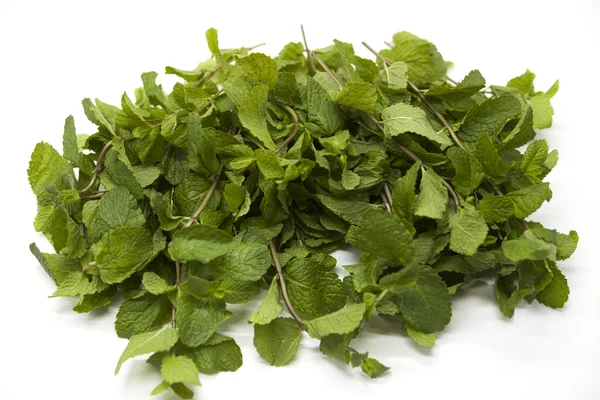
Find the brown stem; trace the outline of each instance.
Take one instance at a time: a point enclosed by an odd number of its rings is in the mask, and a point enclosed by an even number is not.
[[[391,206],[393,206],[393,201],[391,192],[388,184],[386,183],[388,182],[384,182],[383,187],[385,193]]]
[[[284,276],[282,268],[277,252],[274,242],[271,240],[269,243],[271,254],[275,267],[277,271],[277,277],[283,300],[289,312],[298,325],[302,330],[306,330],[306,327],[301,318],[291,303],[288,294]]]
[[[276,153],[278,153],[285,149],[294,139],[298,133],[299,123],[298,117],[295,111],[289,106],[278,101],[274,100],[276,104],[284,109],[291,115],[293,122],[293,128],[292,132],[288,136],[279,146],[276,150]]]
[[[339,79],[335,76],[331,70],[323,61],[318,55],[317,51],[312,51],[311,53],[313,57],[317,60],[320,65],[338,86],[341,91],[343,89],[343,85]]]
[[[91,178],[87,186],[83,189],[79,190],[80,193],[83,193],[92,188],[99,174],[103,168],[103,162],[106,155],[110,149],[113,145],[112,140],[104,146],[99,155]]]
[[[91,268],[97,265],[96,261],[93,261],[89,263],[82,269],[82,274],[87,274]]]
[[[190,218],[184,227],[190,227],[196,220],[202,212],[208,203],[214,193],[215,190],[220,178],[220,176],[223,170],[223,165],[221,164],[219,168],[215,174],[215,177],[206,195],[198,209],[194,213]]]
[[[181,264],[179,260],[176,260],[175,267],[175,280],[174,284],[179,288],[181,287]]]
[[[314,62],[311,55],[311,51],[310,51],[308,46],[304,29],[303,25],[301,25],[301,29],[304,45],[305,50],[307,54],[307,58],[310,69],[313,73],[316,71],[316,66],[315,68]]]
[[[249,52],[259,47],[266,45],[267,44],[263,42],[263,43],[258,44],[254,46],[247,48],[248,52]]]
[[[457,146],[464,150],[466,150],[451,126],[445,118],[428,100],[411,81],[407,81],[408,85],[411,89],[419,98],[422,102],[436,117],[444,126],[448,131],[454,142]],[[392,63],[384,57],[365,42],[361,43],[378,58],[388,66]]]
[[[102,191],[91,195],[81,196],[80,197],[81,200],[89,200],[101,198],[105,193],[106,192]]]

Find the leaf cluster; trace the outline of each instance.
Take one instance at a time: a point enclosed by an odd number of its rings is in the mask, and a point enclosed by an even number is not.
[[[300,43],[288,43],[275,58],[245,48],[221,49],[214,28],[205,33],[212,58],[190,71],[167,67],[165,72],[182,78],[168,94],[156,81],[157,72],[145,72],[133,99],[125,92],[119,106],[83,99],[84,114],[98,129],[90,135],[77,134],[72,116],[65,120],[62,155],[46,142],[36,144],[27,174],[39,207],[33,227],[47,237],[56,253],[42,253],[34,243],[30,249],[57,286],[53,296],[77,296],[76,312],[83,313],[104,307],[124,296],[114,325],[118,336],[129,340],[114,373],[130,358],[149,354],[148,362],[157,366],[163,379],[152,394],[171,390],[184,399],[194,396],[188,385],[200,385],[198,375],[237,370],[242,364],[242,353],[234,339],[219,333],[219,326],[233,315],[227,305],[245,303],[265,292],[264,299],[248,320],[254,325],[254,345],[260,357],[276,367],[291,363],[302,340],[319,340],[322,354],[358,368],[374,379],[389,368],[349,345],[375,313],[401,320],[408,336],[421,346],[434,346],[435,336],[450,322],[452,297],[475,279],[493,278],[500,311],[509,318],[523,300],[560,309],[569,298],[568,282],[556,264],[574,253],[579,238],[574,230],[565,235],[527,218],[553,196],[545,177],[557,163],[558,155],[535,130],[551,126],[553,111],[550,101],[558,89],[558,81],[546,92],[535,91],[530,70],[502,86],[488,86],[479,71],[473,70],[457,84],[446,77],[447,64],[433,44],[404,31],[396,34],[390,47],[375,53],[376,61],[357,56],[351,43],[338,42],[312,53]],[[363,252],[359,264],[343,266],[348,273],[342,280],[330,252],[347,245]]]

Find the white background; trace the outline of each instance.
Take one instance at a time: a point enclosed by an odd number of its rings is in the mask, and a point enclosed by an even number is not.
[[[27,182],[26,171],[30,153],[37,141],[45,140],[60,149],[64,118],[73,113],[79,133],[93,133],[93,127],[86,121],[79,102],[86,96],[117,104],[124,89],[132,94],[142,72],[152,70],[162,73],[166,64],[189,70],[209,55],[203,38],[207,27],[219,28],[221,47],[251,46],[265,41],[269,44],[260,50],[274,56],[287,41],[301,41],[299,25],[304,23],[311,48],[326,46],[334,38],[354,43],[358,53],[368,56],[358,43],[364,40],[378,48],[397,31],[407,30],[433,41],[445,57],[456,65],[450,76],[458,80],[472,68],[478,68],[490,83],[502,84],[528,68],[537,73],[536,88],[545,90],[559,77],[561,88],[553,102],[556,112],[553,128],[539,134],[560,151],[560,162],[550,177],[555,198],[533,217],[563,232],[576,228],[581,238],[579,249],[571,259],[561,264],[571,286],[571,299],[560,312],[537,305],[519,307],[511,321],[498,312],[491,284],[482,283],[455,296],[452,320],[432,350],[419,349],[400,333],[400,327],[375,318],[354,345],[393,368],[385,377],[371,381],[358,371],[330,361],[319,353],[316,342],[305,335],[297,356],[287,368],[270,367],[258,357],[252,345],[252,326],[244,324],[252,309],[234,309],[236,315],[222,327],[224,333],[233,334],[243,350],[244,366],[236,372],[204,377],[195,397],[208,400],[240,398],[283,399],[369,398],[434,399],[596,399],[600,398],[600,309],[600,279],[598,222],[599,82],[600,4],[597,0],[543,1],[376,1],[346,2],[306,1],[269,3],[260,1],[16,1],[0,0],[0,87],[1,259],[0,312],[1,326],[0,399],[144,399],[161,378],[141,360],[127,362],[119,376],[113,377],[114,366],[127,341],[116,338],[113,327],[116,307],[82,316],[72,312],[73,299],[47,299],[55,288],[28,250],[30,241],[42,242],[31,226],[37,208]],[[352,259],[349,254],[341,254],[341,264]],[[174,81],[161,77],[169,90]]]

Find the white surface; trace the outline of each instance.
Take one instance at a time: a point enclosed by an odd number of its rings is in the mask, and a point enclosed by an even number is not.
[[[457,296],[453,304],[453,319],[431,351],[419,349],[394,326],[376,318],[354,344],[393,368],[386,376],[372,382],[358,371],[331,362],[318,352],[317,342],[305,336],[295,361],[285,368],[270,367],[259,358],[252,346],[252,327],[243,323],[251,311],[239,311],[223,328],[234,335],[243,350],[244,366],[236,372],[204,377],[196,398],[210,400],[246,397],[263,399],[392,398],[531,399],[596,399],[600,398],[599,296],[597,175],[599,144],[598,124],[600,9],[599,1],[454,1],[426,2],[374,1],[353,5],[349,2],[301,1],[271,6],[259,1],[152,2],[148,1],[0,1],[0,127],[3,149],[0,156],[2,217],[1,241],[3,280],[0,290],[0,311],[3,360],[0,364],[0,399],[116,399],[146,399],[160,376],[141,361],[127,362],[119,376],[113,377],[114,366],[127,341],[118,339],[112,329],[116,307],[82,316],[73,312],[71,300],[46,298],[55,289],[28,249],[28,243],[41,240],[32,229],[36,203],[27,183],[26,168],[34,144],[44,139],[60,149],[64,117],[73,113],[79,133],[93,132],[80,107],[81,98],[94,97],[116,104],[125,88],[132,94],[142,71],[163,71],[166,65],[190,69],[209,55],[203,35],[208,26],[219,28],[221,47],[250,46],[267,40],[269,45],[260,50],[273,55],[288,41],[301,41],[299,25],[304,23],[311,48],[328,45],[333,38],[353,42],[358,52],[367,55],[358,44],[364,40],[377,48],[395,32],[404,29],[435,42],[445,58],[457,64],[450,75],[458,80],[472,68],[479,68],[489,83],[502,84],[529,68],[538,74],[537,88],[546,90],[557,77],[562,85],[553,103],[556,111],[554,127],[540,134],[560,151],[560,162],[550,178],[555,197],[534,218],[562,231],[577,229],[581,238],[578,252],[561,266],[571,285],[571,298],[564,310],[556,311],[537,305],[520,307],[512,320],[505,320],[497,310],[491,285],[480,285]]]

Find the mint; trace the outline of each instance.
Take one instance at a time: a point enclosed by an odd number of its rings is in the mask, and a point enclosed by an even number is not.
[[[537,136],[540,129],[551,127],[554,110],[551,103],[559,88],[558,81],[546,91],[535,90],[535,75],[530,70],[502,85],[488,85],[479,70],[472,70],[458,83],[447,78],[449,64],[433,44],[408,32],[396,33],[386,49],[377,51],[364,42],[373,59],[357,57],[354,45],[335,39],[329,47],[309,50],[306,39],[289,43],[274,57],[250,48],[221,49],[216,29],[208,29],[205,39],[212,58],[192,69],[166,67],[165,72],[181,79],[170,89],[157,84],[158,72],[143,72],[139,86],[121,94],[117,106],[84,98],[83,111],[94,127],[90,135],[77,134],[73,116],[65,118],[60,152],[44,141],[34,147],[26,175],[38,203],[33,228],[46,236],[54,251],[47,254],[31,243],[31,252],[56,286],[50,297],[75,297],[73,311],[82,314],[114,304],[118,309],[115,325],[117,336],[129,340],[115,370],[132,357],[144,356],[162,375],[152,394],[171,391],[181,398],[192,398],[201,375],[238,370],[243,364],[242,350],[233,338],[222,334],[238,324],[253,323],[255,352],[267,363],[278,367],[294,362],[302,340],[313,341],[324,355],[375,378],[387,373],[388,367],[351,343],[379,314],[395,322],[388,328],[402,330],[417,346],[432,347],[452,318],[452,297],[475,279],[491,279],[501,314],[511,318],[523,300],[561,309],[571,295],[561,263],[575,252],[580,238],[576,231],[560,233],[528,218],[553,197],[547,178],[560,158],[549,140]],[[340,247],[361,253],[358,263],[344,266],[343,278],[331,253]],[[247,315],[231,304],[250,304]]]

